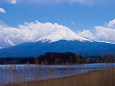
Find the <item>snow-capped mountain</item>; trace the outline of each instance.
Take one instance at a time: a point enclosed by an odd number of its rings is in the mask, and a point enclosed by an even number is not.
[[[6,46],[6,47],[10,46],[13,46],[27,42],[36,42],[40,41],[45,42],[54,42],[62,40],[73,41],[77,40],[78,41],[91,41],[87,39],[80,36],[74,32],[70,29],[62,25],[58,25],[56,22],[55,24],[49,23],[41,23],[37,21],[35,22],[37,23],[30,22],[32,23],[27,23],[24,25],[20,25],[16,28],[10,27],[0,26],[0,47],[4,47],[5,47],[5,46],[2,46],[5,44]]]
[[[9,45],[13,47],[5,48],[0,49],[0,57],[23,57],[38,56],[43,54],[47,52],[71,52],[76,54],[87,55],[100,55],[104,53],[108,53],[108,51],[110,52],[114,50],[115,50],[115,44],[111,44],[102,42],[96,42],[85,38],[80,36],[68,28],[64,26],[60,25],[56,24],[58,23],[53,24],[49,23],[42,23],[38,22],[29,24],[31,23],[21,26],[23,25],[20,25],[17,29],[15,28],[4,28],[7,30],[3,30],[5,29],[1,27],[2,29],[0,33],[2,34],[3,32],[5,35],[0,35],[0,38],[2,38],[2,42],[0,39],[0,45],[3,45],[4,43],[4,47]],[[5,43],[4,41],[5,39]]]
[[[44,41],[42,42],[49,41],[50,43],[53,42],[60,41],[61,40],[74,41],[76,40],[81,41],[89,41],[89,40],[78,35],[74,32],[68,28],[62,27],[60,28],[58,28],[50,32],[46,33],[40,37],[35,40],[35,42],[40,41]]]

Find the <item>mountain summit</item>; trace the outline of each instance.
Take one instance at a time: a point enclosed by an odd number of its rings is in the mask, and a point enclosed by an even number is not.
[[[14,45],[16,45],[8,48],[6,48],[0,49],[0,58],[3,57],[32,57],[41,55],[48,52],[71,52],[75,54],[86,55],[86,56],[91,55],[93,56],[98,55],[102,55],[103,53],[107,53],[115,50],[115,44],[111,44],[102,42],[98,42],[87,39],[83,37],[82,37],[74,32],[68,28],[64,26],[60,25],[59,26],[56,22],[55,24],[49,23],[41,23],[37,21],[36,23],[30,22],[32,23],[27,23],[24,25],[19,25],[19,27],[17,28],[7,28],[7,29],[2,27],[0,28],[8,30],[3,37],[8,40],[4,41],[6,42]],[[5,44],[2,38],[2,43],[0,39],[0,43]],[[2,30],[3,32],[4,34],[4,30]],[[8,32],[9,30],[9,34]]]
[[[60,41],[60,40],[75,41],[73,40],[82,41],[89,41],[89,40],[85,38],[80,36],[68,28],[62,25],[60,25],[56,23],[53,24],[48,22],[44,23],[41,23],[37,21],[34,23],[35,22],[27,23],[23,24],[25,25],[20,25],[16,28],[4,26],[0,26],[0,47],[6,47],[13,46],[27,42],[37,42],[39,41],[46,42],[46,41],[51,43],[52,42]]]
[[[46,27],[46,30],[47,32],[40,36],[35,40],[35,42],[40,41],[46,42],[44,41],[54,42],[62,40],[73,41],[77,40],[78,41],[89,41],[89,40],[78,35],[74,32],[68,28],[61,25],[59,25],[55,23],[53,29],[48,29],[48,32]]]

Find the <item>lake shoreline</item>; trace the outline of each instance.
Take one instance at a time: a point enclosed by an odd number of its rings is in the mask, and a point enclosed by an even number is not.
[[[115,68],[110,68],[112,69],[103,70],[99,70],[89,71],[88,73],[80,74],[75,75],[66,77],[58,78],[51,79],[38,81],[29,81],[16,84],[9,84],[4,86],[77,86],[75,85],[82,86],[115,86],[115,81],[114,83],[115,79]]]

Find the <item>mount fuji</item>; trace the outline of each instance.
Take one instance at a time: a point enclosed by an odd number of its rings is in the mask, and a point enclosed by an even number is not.
[[[68,28],[62,25],[58,25],[57,23],[54,24],[50,23],[46,22],[48,23],[41,23],[37,21],[35,22],[37,23],[30,22],[32,23],[25,23],[24,25],[20,25],[16,28],[12,27],[5,27],[0,25],[0,47],[6,48],[7,47],[14,46],[27,42],[36,42],[40,41],[45,42],[49,41],[49,43],[54,42],[61,40],[65,40],[70,41],[68,40],[75,41],[73,40],[84,41],[89,41],[89,40],[78,35],[74,32]]]
[[[78,41],[91,41],[87,39],[80,36],[74,32],[70,29],[64,26],[60,25],[56,24],[58,23],[52,24],[53,23],[48,23],[42,24],[44,23],[37,22],[37,25],[40,25],[36,27],[38,28],[36,28],[35,26],[34,31],[37,31],[33,33],[35,33],[35,36],[30,40],[28,41],[31,42],[36,42],[40,41],[45,42],[49,42],[49,43],[58,41],[63,40],[71,41],[69,40],[73,41],[77,40]],[[23,26],[19,27],[22,28],[28,29],[27,27]],[[34,27],[30,28],[29,29],[34,29],[32,28]],[[29,27],[31,26],[26,25]]]
[[[77,54],[79,53],[81,55],[100,55],[104,53],[108,53],[108,51],[110,52],[114,50],[115,50],[115,44],[111,44],[102,42],[98,42],[91,40],[85,38],[80,36],[68,28],[60,25],[54,24],[54,26],[50,26],[53,28],[40,26],[43,27],[38,31],[36,33],[34,38],[24,43],[23,43],[13,46],[6,48],[0,49],[0,57],[33,57],[41,55],[47,52],[71,52]],[[13,43],[12,40],[9,39],[10,43]],[[24,28],[22,25],[21,28],[23,27]]]

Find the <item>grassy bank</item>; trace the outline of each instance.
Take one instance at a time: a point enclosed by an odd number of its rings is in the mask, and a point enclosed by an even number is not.
[[[94,71],[84,74],[80,74],[75,76],[66,77],[62,78],[50,79],[49,80],[37,81],[25,82],[17,84],[10,84],[5,86],[115,86],[115,68],[111,68],[111,69],[104,70]]]

